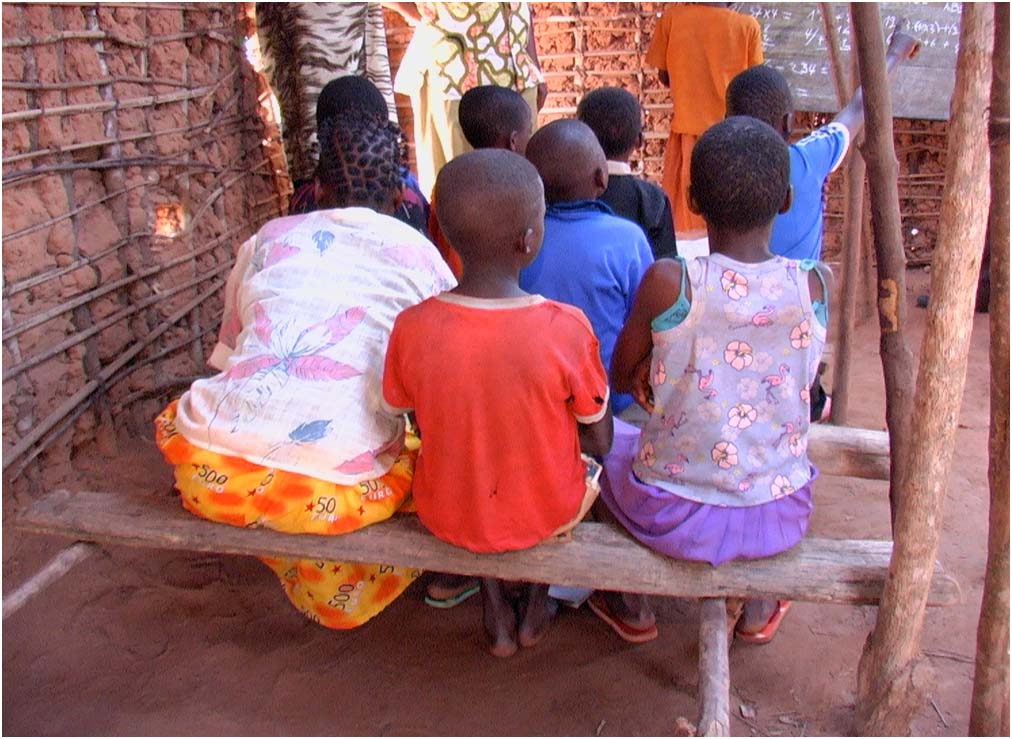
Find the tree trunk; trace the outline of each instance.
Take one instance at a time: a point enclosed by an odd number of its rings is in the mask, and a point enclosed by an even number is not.
[[[993,287],[990,300],[991,420],[989,447],[990,518],[987,565],[977,638],[977,650],[969,728],[970,736],[1009,736],[1009,583],[1010,549],[1009,446],[1009,207],[1009,4],[996,3],[990,135],[992,200],[989,220],[991,280]]]
[[[902,473],[909,446],[910,423],[914,408],[913,399],[915,373],[914,360],[905,338],[906,311],[905,276],[906,260],[902,241],[898,186],[898,165],[894,145],[891,96],[885,61],[885,49],[878,3],[851,3],[851,14],[866,114],[866,133],[862,152],[868,169],[875,247],[878,269],[878,306],[880,329],[880,350],[886,389],[886,420],[893,452],[890,475],[890,503],[891,521],[895,524],[899,492],[902,488]]]
[[[956,427],[963,395],[973,315],[975,286],[982,254],[988,202],[986,115],[990,82],[992,5],[969,3],[963,5],[955,90],[951,108],[946,176],[939,235],[934,254],[930,300],[914,405],[918,410],[918,422],[913,425],[908,454],[900,460],[905,466],[895,519],[894,550],[874,632],[866,643],[859,667],[857,717],[859,733],[875,735],[908,735],[913,713],[923,705],[923,695],[932,671],[919,654],[930,572],[937,553],[945,488],[949,479]],[[859,45],[873,33],[865,19]],[[866,67],[862,59],[862,77]]]

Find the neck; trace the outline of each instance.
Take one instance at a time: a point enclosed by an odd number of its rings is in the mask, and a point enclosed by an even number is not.
[[[481,264],[465,263],[464,272],[457,287],[451,291],[456,294],[479,298],[504,298],[521,297],[528,294],[519,287],[519,279],[520,267],[512,268],[497,264]]]
[[[769,243],[772,226],[772,221],[766,225],[743,232],[739,232],[721,228],[708,224],[707,228],[710,251],[714,253],[719,253],[737,261],[745,263],[757,263],[772,258],[773,254],[769,250]]]

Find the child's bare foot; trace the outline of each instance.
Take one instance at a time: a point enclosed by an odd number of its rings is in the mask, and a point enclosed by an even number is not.
[[[513,608],[506,596],[503,581],[491,578],[481,578],[481,590],[483,609],[483,625],[489,641],[489,651],[496,657],[509,657],[516,653],[518,649],[516,630],[516,620]]]
[[[587,604],[594,613],[606,623],[623,639],[632,643],[643,643],[657,638],[658,634],[654,615],[646,595],[640,594],[597,591],[588,599]]]
[[[535,645],[546,635],[557,612],[557,604],[548,595],[549,585],[532,583],[527,586],[526,596],[521,607],[522,619],[518,634],[518,641],[522,647],[531,647]]]

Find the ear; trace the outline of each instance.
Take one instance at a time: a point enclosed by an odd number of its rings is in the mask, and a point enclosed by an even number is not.
[[[535,241],[535,233],[533,228],[528,227],[517,241],[517,252],[526,255],[533,253],[536,246]]]
[[[604,193],[608,185],[608,174],[606,168],[596,167],[593,174],[595,187],[597,190],[597,197]]]
[[[519,132],[515,129],[510,132],[508,139],[507,145],[503,148],[515,153],[519,153],[519,150],[517,144],[519,137]]]
[[[787,213],[790,209],[793,202],[793,187],[789,186],[784,202],[780,210],[779,209],[779,214]]]
[[[688,200],[688,205],[690,212],[696,215],[702,215],[701,211],[694,195],[692,187],[690,183],[687,190]]]

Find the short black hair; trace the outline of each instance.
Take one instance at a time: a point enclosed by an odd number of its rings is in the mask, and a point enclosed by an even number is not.
[[[316,106],[316,115],[317,131],[321,128],[323,121],[341,112],[352,108],[365,110],[386,118],[389,114],[386,100],[374,83],[364,77],[353,75],[348,75],[333,79],[321,89]]]
[[[758,119],[779,130],[785,115],[793,112],[793,98],[787,81],[779,71],[768,65],[759,65],[748,68],[734,77],[727,88],[725,99],[727,116],[750,116]]]
[[[577,107],[577,118],[588,125],[594,132],[608,159],[618,158],[637,146],[642,129],[642,111],[637,98],[624,89],[615,87],[603,87],[590,92],[584,96]]]
[[[325,119],[319,132],[320,156],[316,177],[322,185],[326,186],[334,202],[328,203],[326,207],[347,207],[352,205],[380,208],[387,204],[393,192],[403,186],[401,173],[403,163],[401,131],[382,114],[359,108],[349,108]]]
[[[769,223],[777,214],[785,201],[790,185],[790,159],[787,145],[775,129],[760,120],[745,116],[734,116],[717,123],[701,135],[692,151],[690,167],[691,195],[707,223],[736,232],[743,232]]]
[[[512,89],[493,85],[484,85],[469,89],[460,99],[458,111],[458,119],[465,138],[473,149],[496,148],[504,141],[508,141],[512,133],[532,124],[532,113],[530,107],[521,94]]]

